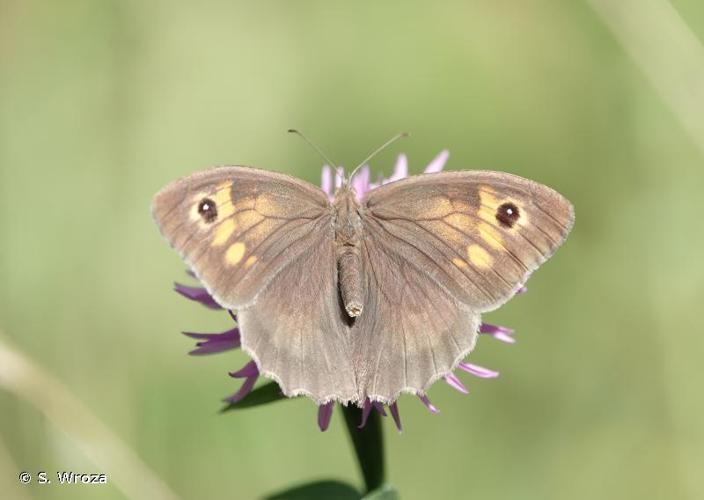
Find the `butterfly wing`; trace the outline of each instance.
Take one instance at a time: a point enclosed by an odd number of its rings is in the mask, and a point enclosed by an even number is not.
[[[181,255],[220,304],[231,309],[237,309],[243,349],[255,360],[261,373],[276,380],[288,396],[307,394],[321,403],[333,399],[347,401],[356,399],[354,376],[345,333],[349,331],[338,303],[337,276],[331,208],[327,196],[316,187],[285,175],[244,167],[223,167],[195,174],[170,184],[154,197],[153,214],[164,236]]]
[[[390,402],[401,392],[424,393],[434,380],[448,373],[473,349],[482,312],[496,308],[512,297],[533,271],[551,255],[565,239],[572,226],[574,217],[571,204],[550,188],[516,176],[495,172],[470,171],[421,175],[386,185],[371,191],[363,202],[362,217],[365,237],[367,296],[364,312],[352,332],[357,373],[361,391],[373,399]]]
[[[445,289],[459,302],[478,312],[495,309],[513,296],[536,268],[548,259],[565,240],[574,222],[573,206],[557,192],[541,184],[507,173],[483,171],[468,171],[427,174],[409,178],[374,189],[364,201],[364,216],[368,225],[373,224],[390,240],[395,242],[393,248],[398,258],[411,261],[426,275]]]
[[[232,309],[240,309],[253,303],[258,293],[283,267],[311,249],[315,242],[307,237],[321,221],[330,217],[330,205],[326,195],[319,188],[285,175],[246,167],[221,167],[194,174],[169,184],[154,197],[152,208],[153,215],[163,235],[180,254],[213,296],[222,306]],[[332,239],[332,232],[323,233]]]
[[[366,286],[366,300],[362,314],[357,318],[350,335],[360,396],[387,403],[395,401],[401,392],[424,393],[435,380],[447,373],[473,349],[475,343],[479,322],[479,315],[460,304],[436,281],[428,277],[419,261],[405,258],[397,248],[398,242],[388,238],[387,232],[375,221],[367,220],[365,225],[364,254]]]
[[[350,352],[350,321],[341,305],[338,290],[336,253],[333,239],[324,235],[332,227],[325,221],[321,221],[320,226],[313,229],[310,237],[313,244],[310,251],[301,254],[277,275],[259,295],[255,304],[239,313],[238,317],[242,338],[242,346],[256,361],[262,373],[276,380],[287,396],[307,395],[320,404],[333,400],[348,402],[357,400],[357,390]]]

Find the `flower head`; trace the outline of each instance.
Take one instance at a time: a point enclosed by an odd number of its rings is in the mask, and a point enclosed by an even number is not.
[[[196,347],[188,354],[197,355],[212,354],[240,348],[240,332],[237,325],[228,330],[220,333],[204,333],[182,332],[186,335],[197,340]],[[408,177],[408,161],[406,155],[400,154],[390,177],[380,176],[376,182],[372,182],[369,166],[365,165],[354,175],[350,182],[355,190],[357,198],[361,199],[365,194],[379,186]],[[260,372],[255,362],[251,360],[240,369],[229,374],[231,377],[244,380],[239,389],[224,400],[230,404],[237,404],[247,397],[253,389],[259,377]],[[176,292],[211,309],[218,310],[223,309],[203,287],[188,286],[176,283],[174,288]],[[334,170],[327,165],[322,168],[321,187],[332,201],[335,191],[343,185],[344,173],[341,168]],[[507,327],[482,323],[478,332],[506,343],[514,343],[513,330]],[[498,372],[472,363],[462,362],[456,366],[456,371],[462,371],[479,378],[494,378],[499,376]],[[372,401],[368,398],[362,403],[362,417],[359,427],[364,427],[371,412],[375,411],[383,416],[387,416],[385,405],[378,401]],[[319,405],[318,412],[318,424],[321,431],[325,431],[329,425],[334,407],[334,401]],[[425,174],[442,171],[450,153],[445,150],[436,156],[424,169]],[[444,381],[451,387],[464,394],[469,392],[457,373],[451,372],[444,376]],[[387,405],[388,411],[400,432],[402,427],[397,400]],[[426,394],[418,394],[418,398],[432,414],[440,412],[431,402]],[[232,319],[237,322],[237,315],[228,310]],[[518,293],[523,293],[526,288],[522,288]]]

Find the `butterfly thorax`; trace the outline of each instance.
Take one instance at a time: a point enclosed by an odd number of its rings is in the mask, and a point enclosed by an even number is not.
[[[334,204],[334,220],[339,289],[346,312],[350,318],[355,318],[362,313],[365,296],[361,252],[362,230],[362,222],[359,212],[360,205],[357,201],[355,191],[350,187],[344,186],[336,192]]]

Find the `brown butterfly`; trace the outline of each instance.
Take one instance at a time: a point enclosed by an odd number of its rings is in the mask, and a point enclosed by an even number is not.
[[[348,176],[331,201],[321,189],[290,176],[249,167],[231,166],[196,173],[168,185],[154,197],[153,215],[161,231],[213,296],[225,308],[237,310],[243,349],[254,359],[261,373],[277,381],[286,396],[307,395],[320,404],[335,400],[362,405],[366,399],[390,404],[403,392],[423,395],[433,382],[451,372],[474,347],[482,312],[493,310],[511,298],[533,272],[564,242],[575,220],[572,204],[547,186],[508,173],[485,171],[461,171],[418,175],[378,187],[358,199]]]

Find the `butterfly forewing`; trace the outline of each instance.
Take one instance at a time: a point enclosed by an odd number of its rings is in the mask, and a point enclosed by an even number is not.
[[[323,219],[330,218],[330,204],[325,194],[314,186],[284,175],[246,167],[222,167],[195,174],[171,183],[155,196],[152,211],[162,233],[181,255],[220,304],[229,308],[241,308],[253,302],[257,294],[283,267],[301,254],[310,250],[314,243],[310,236]]]
[[[552,189],[514,175],[496,172],[469,171],[429,174],[408,178],[371,191],[364,202],[365,229],[374,227],[393,248],[399,259],[411,261],[426,276],[440,285],[461,303],[477,312],[495,309],[510,298],[536,268],[548,258],[565,239],[573,223],[573,210],[571,204]]]

